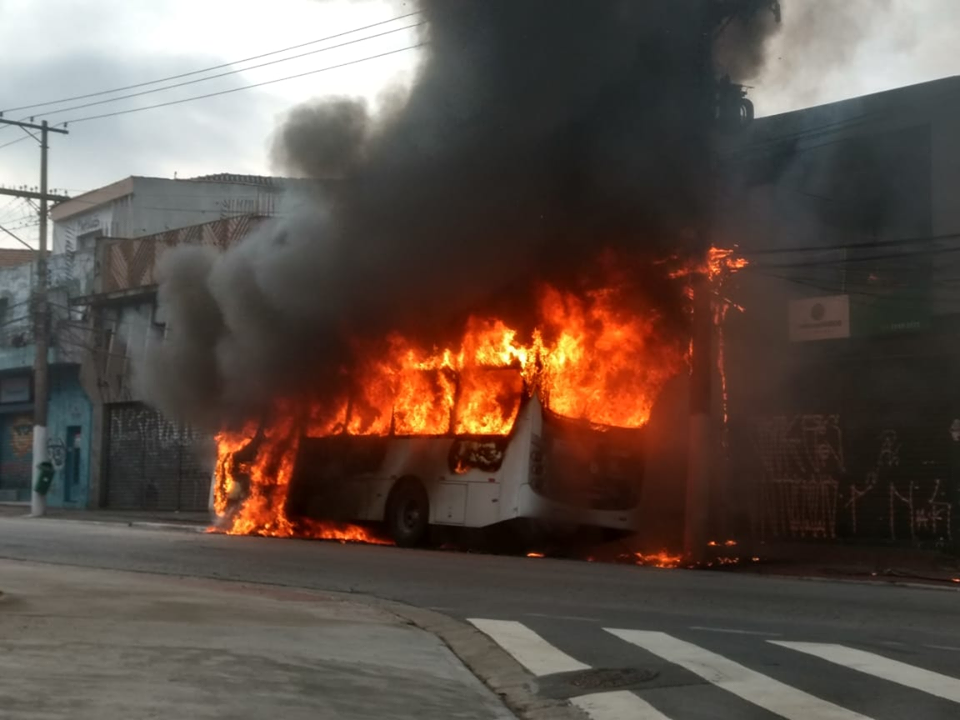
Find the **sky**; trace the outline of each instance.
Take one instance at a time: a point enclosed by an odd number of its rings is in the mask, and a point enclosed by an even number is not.
[[[50,154],[50,186],[73,195],[134,175],[189,177],[219,172],[269,174],[275,171],[270,158],[271,137],[289,110],[300,103],[324,96],[362,96],[375,108],[386,89],[408,86],[415,78],[422,51],[404,49],[419,42],[416,15],[338,38],[218,70],[243,69],[232,75],[112,103],[58,113],[53,111],[110,97],[103,96],[6,113],[11,119],[45,118],[54,123],[270,81],[358,60],[362,62],[256,88],[176,105],[69,125],[70,135],[52,135]],[[0,0],[0,110],[151,81],[303,44],[398,17],[417,9],[414,0],[173,0],[146,3],[121,0]],[[760,115],[777,113],[960,73],[958,10],[958,0],[785,0],[784,25],[769,45],[768,62],[759,76],[751,80],[751,94]],[[38,185],[39,149],[19,128],[0,128],[0,186]],[[0,223],[31,244],[36,240],[35,210],[23,201],[0,196]],[[292,56],[395,30],[388,34],[297,58]],[[122,95],[203,77],[199,75],[118,93]],[[827,19],[829,9],[841,9],[839,20]],[[251,66],[279,59],[284,60],[259,69]],[[19,246],[6,236],[0,246]],[[823,28],[809,18],[825,17]]]

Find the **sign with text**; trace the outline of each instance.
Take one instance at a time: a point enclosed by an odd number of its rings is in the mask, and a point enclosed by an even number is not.
[[[789,340],[795,342],[850,338],[850,309],[849,296],[845,295],[806,298],[789,302]]]

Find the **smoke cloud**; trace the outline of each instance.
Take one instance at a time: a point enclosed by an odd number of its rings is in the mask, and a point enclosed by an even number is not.
[[[734,80],[758,86],[757,101],[761,110],[768,108],[779,111],[804,107],[884,88],[858,76],[870,76],[877,63],[890,62],[895,56],[898,69],[922,38],[918,23],[919,10],[908,0],[844,0],[840,2],[817,2],[809,0],[781,0],[782,24],[771,26],[769,14],[760,13],[747,20],[731,23],[718,43],[717,61]],[[938,16],[947,27],[960,21],[960,7],[955,2],[923,9],[922,14]],[[870,53],[876,56],[873,62],[861,55],[872,45]]]
[[[285,217],[215,260],[190,249],[167,254],[159,293],[170,327],[169,340],[138,374],[146,397],[172,415],[212,424],[258,412],[272,396],[321,390],[349,359],[356,339],[375,339],[394,329],[430,342],[449,336],[469,313],[499,311],[521,323],[530,318],[530,291],[540,282],[575,283],[606,249],[626,262],[674,252],[702,221],[709,193],[705,170],[709,136],[704,109],[713,92],[705,77],[700,0],[661,2],[554,0],[423,0],[426,60],[410,94],[373,119],[362,102],[340,98],[310,102],[294,110],[275,138],[274,156],[286,173],[307,178],[340,178],[313,192],[305,191]],[[639,293],[667,319],[681,323],[679,289],[651,274],[638,279]]]

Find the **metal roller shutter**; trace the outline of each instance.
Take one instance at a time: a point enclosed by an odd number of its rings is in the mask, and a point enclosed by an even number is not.
[[[766,408],[732,417],[730,428],[731,481],[737,488],[742,505],[748,506],[758,540],[839,540],[895,543],[924,547],[947,547],[956,541],[960,494],[960,443],[951,437],[951,426],[960,415],[960,396],[956,391],[957,355],[914,352],[895,356],[864,353],[806,366],[804,376],[792,378],[782,393],[767,399]]]
[[[170,421],[154,409],[141,404],[107,405],[106,477],[107,491],[107,508],[116,509],[204,511],[207,507],[213,455],[211,439],[188,426]]]

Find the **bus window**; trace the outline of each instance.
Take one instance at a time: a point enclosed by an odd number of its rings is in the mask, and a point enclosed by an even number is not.
[[[352,435],[389,435],[394,401],[394,390],[391,385],[389,377],[383,376],[367,382],[353,394],[347,425],[347,432]]]
[[[404,372],[398,384],[398,390],[394,403],[394,431],[396,435],[443,435],[449,433],[451,414],[456,385],[455,380],[448,372],[431,370],[425,371],[416,370]]]
[[[454,431],[456,435],[509,435],[517,416],[523,391],[523,382],[520,373],[515,369],[472,368],[461,372]]]
[[[310,408],[304,432],[305,437],[324,437],[343,433],[346,423],[349,403],[345,398],[331,403],[313,403]]]

